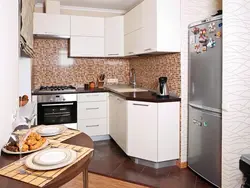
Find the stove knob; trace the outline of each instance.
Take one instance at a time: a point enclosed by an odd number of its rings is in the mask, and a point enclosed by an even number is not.
[[[63,98],[63,101],[65,101],[65,98]]]

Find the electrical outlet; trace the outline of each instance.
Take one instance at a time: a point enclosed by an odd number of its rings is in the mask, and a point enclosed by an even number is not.
[[[107,79],[107,84],[118,84],[118,79],[114,78],[116,79]]]

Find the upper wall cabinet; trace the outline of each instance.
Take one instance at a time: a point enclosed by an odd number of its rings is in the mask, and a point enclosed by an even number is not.
[[[144,1],[125,15],[125,22],[124,26],[125,36],[125,56],[141,54],[159,53],[176,52],[180,52],[180,0],[144,0]]]
[[[125,38],[124,45],[124,50],[125,56],[132,56],[138,54],[142,54],[143,52],[144,47],[143,44],[143,28],[140,29],[135,31],[126,35],[125,34],[124,40]]]
[[[143,2],[137,6],[133,9],[132,10],[125,14],[124,19],[124,34],[126,35],[139,29],[143,27],[143,6],[144,2]]]
[[[71,36],[70,41],[70,56],[73,57],[104,57],[104,38],[100,37],[87,37],[75,36]]]
[[[144,53],[157,52],[180,52],[180,0],[144,0],[143,5],[142,3],[143,9],[142,7],[143,13],[143,26],[144,30],[143,35],[143,49]]]
[[[33,34],[38,35],[42,35],[59,37],[64,38],[70,38],[70,16],[66,15],[45,14],[43,13],[34,13],[34,18],[33,22],[34,22]]]
[[[76,36],[95,37],[104,37],[104,18],[96,17],[77,16],[71,16],[71,36]]]
[[[111,17],[105,18],[105,56],[110,57],[117,57],[124,56],[124,17],[122,16],[117,16],[115,17]]]

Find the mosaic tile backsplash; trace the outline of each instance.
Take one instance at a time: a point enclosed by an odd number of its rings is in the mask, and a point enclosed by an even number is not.
[[[35,39],[34,43],[35,57],[32,63],[32,89],[38,88],[42,85],[72,85],[78,87],[84,86],[85,83],[89,83],[91,81],[96,81],[98,75],[104,73],[106,76],[106,78],[117,78],[120,83],[128,84],[129,80],[129,61],[125,59],[118,59],[96,58],[68,58],[68,40],[62,39]]]
[[[129,84],[129,72],[132,67],[136,70],[137,82],[138,86],[150,89],[157,89],[158,77],[164,76],[168,76],[168,85],[170,90],[180,96],[180,54],[171,54],[156,56],[139,57],[126,59],[122,58],[68,58],[68,40],[62,39],[35,39],[34,44],[35,57],[32,62],[32,89],[38,88],[42,85],[72,85],[78,87],[80,87],[91,81],[95,81],[99,74],[104,73],[107,78],[117,78],[121,84]]]
[[[176,54],[172,54],[153,56],[149,56],[130,59],[130,68],[134,68],[136,71],[136,79],[137,83],[140,87],[144,87],[146,88],[155,90],[157,88],[158,84],[158,78],[164,76],[168,77],[168,84],[169,90],[179,96],[180,96],[181,89],[180,84],[181,86],[180,65],[180,54],[178,53],[174,53]]]

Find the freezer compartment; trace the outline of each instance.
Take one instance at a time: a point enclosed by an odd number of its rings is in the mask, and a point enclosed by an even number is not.
[[[189,122],[188,145],[188,166],[197,173],[206,179],[210,182],[219,187],[221,183],[221,139],[222,135],[221,130],[222,121],[221,114],[207,111],[189,106]]]

